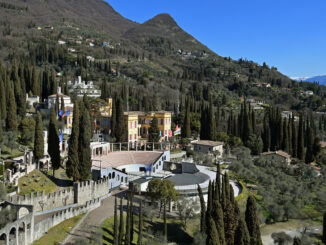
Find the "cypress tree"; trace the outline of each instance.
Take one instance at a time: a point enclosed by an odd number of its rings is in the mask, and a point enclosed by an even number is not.
[[[0,145],[2,143],[3,137],[2,121],[2,116],[1,118],[2,114],[1,116],[2,113],[0,109]]]
[[[220,203],[218,200],[214,200],[213,205],[212,213],[212,217],[216,225],[216,228],[219,235],[220,243],[221,245],[225,245],[226,244],[225,237],[224,224],[223,211]]]
[[[250,245],[250,238],[247,226],[243,218],[240,218],[239,220],[237,229],[235,233],[235,237],[234,244],[239,245]]]
[[[292,137],[292,155],[293,157],[297,157],[298,156],[297,152],[298,154],[298,143],[297,134],[297,130],[294,118],[294,115],[291,120]]]
[[[43,126],[41,114],[38,111],[35,127],[35,132],[34,130],[35,135],[34,140],[34,147],[33,154],[36,161],[38,163],[41,158],[43,158],[44,154],[44,143],[43,130]],[[38,167],[39,169],[39,166]]]
[[[55,112],[58,113],[59,111],[59,95],[60,94],[56,93],[56,99],[55,108]]]
[[[61,160],[60,158],[59,139],[59,135],[57,123],[57,118],[56,113],[54,109],[51,109],[51,113],[48,131],[48,152],[51,158],[51,162],[53,170],[53,176],[55,176],[55,170],[59,169]]]
[[[325,245],[326,243],[326,212],[324,212],[323,217],[323,228],[322,237],[322,241]]]
[[[117,118],[116,117],[116,101],[114,98],[112,101],[112,110],[111,125],[111,135],[112,137],[116,137],[116,127],[117,127],[116,125],[117,121],[116,123]]]
[[[218,234],[215,223],[211,217],[209,219],[209,232],[207,233],[206,244],[207,245],[220,245],[219,235]]]
[[[117,103],[116,118],[116,136],[117,142],[122,142],[126,139],[125,130],[126,130],[125,127],[126,127],[125,124],[124,116],[123,103],[122,99],[120,98]]]
[[[208,129],[208,139],[211,140],[215,140],[216,136],[216,128],[214,114],[214,106],[212,101],[212,97],[210,95],[209,102],[209,114]]]
[[[296,237],[294,237],[293,244],[294,245],[301,245],[302,243],[300,238]]]
[[[132,244],[134,236],[134,217],[133,202],[133,196],[131,193],[130,209],[130,240],[131,244]]]
[[[164,202],[163,207],[163,217],[164,227],[163,231],[164,241],[165,245],[167,242],[167,231],[168,233],[167,228],[167,224],[166,209],[166,202]]]
[[[142,244],[143,232],[143,214],[142,205],[142,201],[140,201],[139,212],[139,218],[138,229],[139,233],[138,236],[137,245],[141,245]]]
[[[40,86],[39,81],[37,77],[36,67],[34,64],[33,68],[31,82],[32,82],[31,86],[32,84],[31,88],[33,95],[40,96]]]
[[[91,159],[90,144],[91,134],[89,128],[91,127],[90,124],[90,118],[88,110],[85,108],[82,114],[82,116],[80,122],[79,130],[80,130],[78,143],[79,155],[79,172],[80,180],[86,180],[90,177],[91,165]]]
[[[298,140],[297,157],[301,160],[305,159],[304,158],[304,125],[303,116],[304,115],[300,114],[299,122],[298,135]]]
[[[118,221],[117,206],[117,199],[115,195],[115,199],[114,214],[114,230],[113,228],[114,235],[113,233],[114,237],[113,235],[114,239],[114,243],[112,244],[117,245],[118,245]]]
[[[205,201],[204,199],[202,190],[200,186],[198,185],[197,184],[197,189],[199,194],[201,210],[200,219],[200,230],[202,234],[203,232],[203,235],[206,231],[206,208]]]
[[[256,202],[254,198],[255,197],[249,196],[247,202],[245,215],[245,219],[249,233],[250,237],[251,245],[262,245],[261,234],[260,232],[258,218],[257,213]]]
[[[120,216],[119,231],[118,241],[118,245],[122,245],[123,244],[124,230],[124,225],[123,210],[123,206],[122,197],[120,200]]]
[[[130,198],[128,198],[127,205],[127,211],[126,226],[125,241],[125,245],[130,245],[130,223],[131,225],[130,220]]]
[[[159,133],[160,133],[158,125],[158,119],[154,116],[150,124],[149,132],[148,139],[149,137],[149,142],[158,142],[160,139]]]
[[[13,132],[17,131],[17,110],[14,92],[14,90],[10,84],[10,80],[8,86],[8,91],[7,110],[6,127],[7,131],[13,131]]]
[[[68,160],[66,164],[66,172],[68,177],[73,178],[73,181],[76,181],[80,179],[79,170],[79,154],[78,150],[79,144],[79,129],[80,119],[79,110],[79,106],[78,102],[75,102],[74,107],[73,119],[72,128],[72,132],[69,141],[69,143]]]
[[[220,179],[221,173],[220,165],[218,162],[217,164],[216,178],[215,183],[215,200],[216,200],[220,201],[220,197],[221,183]]]
[[[190,138],[191,136],[190,119],[190,97],[188,97],[186,103],[186,109],[184,119],[182,131],[182,137],[185,138]]]
[[[1,77],[1,74],[0,77],[0,109],[2,114],[1,116],[2,120],[5,120],[7,116],[7,111],[6,94],[5,89],[4,82]]]

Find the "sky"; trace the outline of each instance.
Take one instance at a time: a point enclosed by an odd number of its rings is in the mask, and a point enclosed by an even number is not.
[[[142,23],[160,13],[169,13],[183,29],[219,55],[235,59],[244,58],[260,63],[266,62],[270,66],[276,66],[280,72],[291,77],[308,77],[318,75],[326,75],[326,13],[326,0],[213,0],[107,0],[115,10],[128,19]]]

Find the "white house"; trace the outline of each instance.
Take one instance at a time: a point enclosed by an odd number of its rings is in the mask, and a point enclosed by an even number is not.
[[[88,97],[90,97],[97,98],[101,96],[101,90],[96,88],[96,87],[92,81],[87,82],[87,83],[84,81],[82,81],[81,76],[78,76],[78,79],[73,85],[72,81],[69,81],[68,84],[71,93],[76,93],[78,97],[83,97],[85,93]]]
[[[192,142],[192,144],[194,147],[194,151],[204,153],[214,153],[212,152],[218,153],[217,156],[218,157],[222,157],[224,151],[223,148],[224,143],[223,142],[204,140],[200,140],[198,141]]]

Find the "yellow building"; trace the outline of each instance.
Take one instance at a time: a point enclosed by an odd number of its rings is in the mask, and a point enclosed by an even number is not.
[[[127,128],[127,139],[128,143],[132,143],[138,141],[139,137],[139,132],[140,127],[139,122],[139,116],[145,113],[137,111],[132,111],[130,112],[124,112],[126,126]]]
[[[139,135],[143,138],[148,138],[149,131],[151,120],[152,122],[153,117],[156,117],[158,120],[158,129],[159,127],[161,137],[165,140],[168,140],[170,134],[171,128],[171,112],[163,111],[153,111],[148,113],[140,114],[139,117],[140,130]]]

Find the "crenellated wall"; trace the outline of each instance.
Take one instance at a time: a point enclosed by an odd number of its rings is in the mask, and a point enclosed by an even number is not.
[[[15,196],[10,198],[11,202],[19,204],[32,205],[34,206],[34,212],[38,212],[46,210],[49,210],[65,206],[70,205],[74,203],[74,189],[71,187],[57,192],[46,194],[45,195],[45,191],[42,192],[32,193],[28,195],[20,196]],[[91,200],[92,198],[91,197],[86,200]]]

